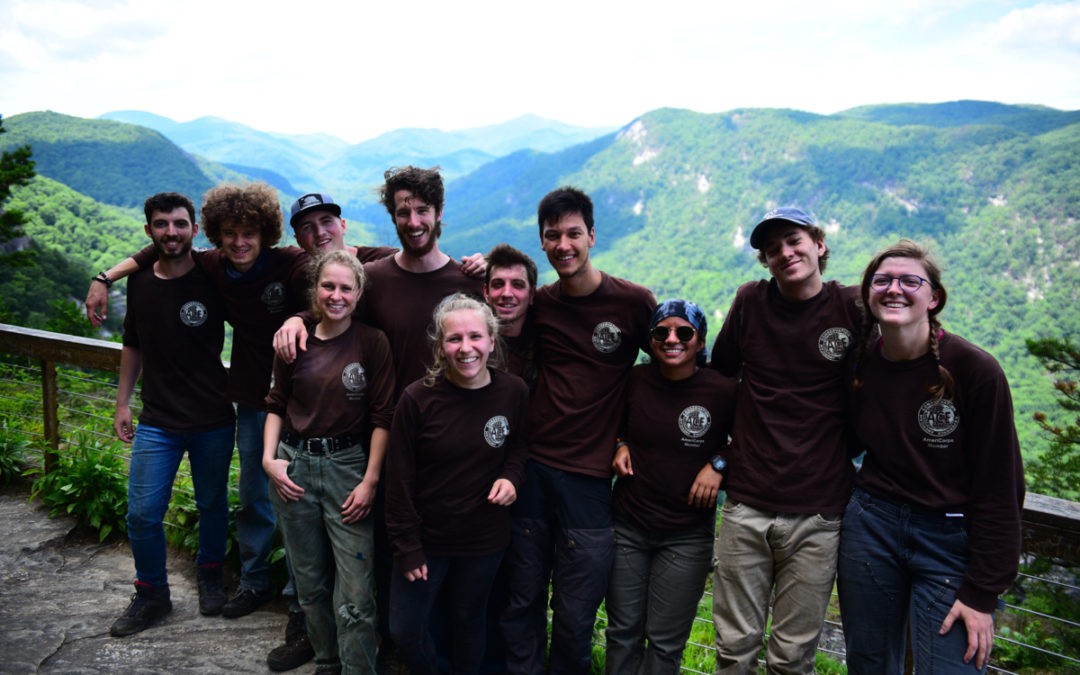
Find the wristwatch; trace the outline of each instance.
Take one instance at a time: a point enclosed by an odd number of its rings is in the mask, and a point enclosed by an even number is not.
[[[107,288],[111,288],[113,282],[108,276],[104,270],[96,276],[92,278],[92,281],[96,281],[104,284]]]
[[[727,462],[721,455],[715,455],[710,459],[710,464],[715,471],[726,477],[727,466]]]

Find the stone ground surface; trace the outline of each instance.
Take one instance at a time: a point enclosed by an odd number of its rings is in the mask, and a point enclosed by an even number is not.
[[[74,520],[67,518],[50,519],[38,503],[29,503],[25,489],[0,491],[0,673],[269,673],[264,661],[268,651],[282,640],[287,614],[280,599],[239,620],[200,616],[198,612],[194,562],[190,556],[170,551],[168,565],[174,611],[148,630],[122,639],[109,636],[110,623],[128,606],[133,591],[134,565],[126,540],[103,544],[74,530]],[[315,672],[313,662],[291,672],[305,674]]]

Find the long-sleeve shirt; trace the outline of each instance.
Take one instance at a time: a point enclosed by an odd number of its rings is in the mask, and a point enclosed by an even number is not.
[[[862,388],[852,392],[852,414],[857,434],[866,454],[855,483],[871,494],[944,514],[962,514],[969,526],[969,564],[958,593],[959,599],[978,611],[990,612],[1016,575],[1021,545],[1021,517],[1025,491],[1022,463],[1009,386],[1001,367],[991,355],[963,339],[945,332],[940,339],[940,361],[956,381],[956,396],[936,401],[929,388],[939,382],[938,368],[931,353],[910,361],[893,362],[884,358],[876,344],[861,366]]]
[[[486,501],[495,479],[506,478],[520,491],[522,484],[528,434],[528,388],[520,378],[489,367],[492,381],[480,389],[462,389],[441,378],[431,388],[418,381],[406,387],[398,402],[392,426],[387,472],[386,527],[400,569],[413,570],[425,563],[428,555],[453,556],[479,556],[495,553],[510,544],[510,509]]]

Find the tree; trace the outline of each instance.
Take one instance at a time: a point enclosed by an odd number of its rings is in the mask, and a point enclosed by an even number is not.
[[[21,225],[25,222],[23,211],[18,210],[3,210],[1,205],[9,199],[13,187],[26,185],[35,175],[34,166],[29,145],[24,145],[9,151],[4,151],[0,156],[0,245],[8,242],[22,235]],[[0,259],[9,264],[16,263],[17,254],[0,252]],[[0,134],[7,133],[3,126],[3,119],[0,115]]]
[[[1080,499],[1080,383],[1080,346],[1069,339],[1051,339],[1026,340],[1028,350],[1054,378],[1054,387],[1059,394],[1057,402],[1067,418],[1076,415],[1072,421],[1067,420],[1061,425],[1054,423],[1045,412],[1035,412],[1034,419],[1049,438],[1049,447],[1035,460],[1029,463],[1027,469],[1030,484],[1033,490],[1053,496],[1075,501]]]

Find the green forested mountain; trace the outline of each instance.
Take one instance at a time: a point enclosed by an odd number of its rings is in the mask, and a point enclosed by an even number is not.
[[[828,116],[778,109],[740,109],[714,115],[665,108],[645,114],[618,132],[553,153],[518,150],[448,182],[443,248],[456,255],[486,249],[505,240],[535,256],[545,272],[534,215],[539,197],[559,184],[575,184],[591,193],[596,205],[597,234],[596,261],[601,268],[649,286],[660,298],[683,295],[709,310],[714,335],[739,283],[765,276],[746,240],[755,221],[772,206],[796,204],[814,211],[825,226],[833,253],[826,276],[855,284],[872,252],[904,235],[930,244],[944,264],[949,300],[942,317],[946,328],[971,339],[999,357],[1012,383],[1025,452],[1043,448],[1030,413],[1055,408],[1050,382],[1023,346],[1025,337],[1080,336],[1080,223],[1080,121],[1076,112],[978,102],[929,105],[870,106]],[[38,180],[15,194],[36,225],[26,229],[38,245],[58,251],[80,250],[77,260],[102,267],[123,244],[64,225],[82,218],[97,227],[128,212],[92,211],[92,201],[57,210],[61,187]],[[15,136],[24,115],[12,118],[4,143],[31,142],[40,173],[75,188],[52,169],[58,151],[104,175],[126,174],[121,143],[103,153],[85,149],[102,147],[83,124],[71,123],[72,134],[64,142],[62,133]],[[363,225],[375,232],[379,243],[392,243],[393,231],[384,209],[371,203],[346,207],[350,236],[371,241]],[[166,163],[145,166],[134,179],[157,182],[161,189],[183,189]],[[146,139],[145,143],[168,143],[159,136],[118,123],[92,122],[109,135]],[[214,181],[233,174],[223,166],[199,159],[191,163]],[[137,205],[150,190],[139,189],[114,203]],[[281,166],[244,163],[287,177]],[[38,140],[53,144],[44,159],[38,154]],[[408,163],[406,156],[383,159],[384,166]],[[126,147],[143,158],[143,140]]]

